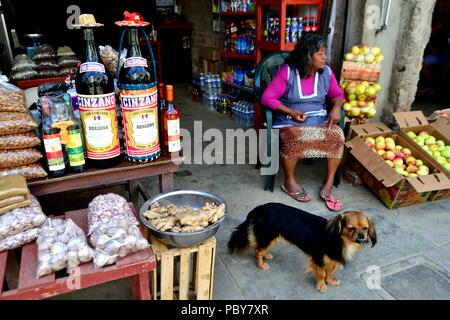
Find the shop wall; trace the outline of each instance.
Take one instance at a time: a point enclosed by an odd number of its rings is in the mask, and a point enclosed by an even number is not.
[[[193,24],[192,41],[192,58],[193,70],[197,70],[199,58],[199,51],[201,47],[207,47],[222,50],[221,34],[217,32],[213,32],[213,22],[214,16],[212,13],[212,0],[179,0],[178,2],[181,6],[181,13],[186,16],[189,22]]]

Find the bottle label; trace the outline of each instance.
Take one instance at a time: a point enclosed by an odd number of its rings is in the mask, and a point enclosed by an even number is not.
[[[85,164],[84,152],[81,137],[81,131],[82,130],[79,129],[75,130],[69,130],[68,133],[69,138],[69,142],[67,146],[68,150],[68,155],[70,166],[73,167],[81,166]]]
[[[95,62],[85,62],[80,65],[80,73],[91,72],[98,72],[105,73],[105,67],[103,64]]]
[[[103,95],[84,95],[78,94],[78,102],[81,119],[83,124],[86,141],[86,149],[88,158],[96,160],[103,160],[112,158],[120,155],[120,148],[118,130],[118,124],[116,114],[116,101],[114,93]]]
[[[137,67],[148,67],[147,61],[148,60],[142,57],[131,57],[126,59],[124,64],[124,68]]]
[[[177,120],[168,120],[167,122],[168,138],[168,146],[169,152],[177,152],[181,150],[180,131],[180,119],[175,119]]]
[[[146,158],[154,156],[160,152],[159,136],[158,131],[157,89],[156,86],[148,89],[134,90],[121,90],[120,94],[125,141],[126,151],[127,155],[133,157]]]
[[[59,134],[54,134],[52,135],[44,135],[43,137],[44,147],[46,154],[48,165],[50,171],[57,171],[65,169],[64,159],[63,155],[61,142]]]

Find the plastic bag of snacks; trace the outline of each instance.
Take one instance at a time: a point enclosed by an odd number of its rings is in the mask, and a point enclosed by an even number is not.
[[[113,76],[115,75],[117,71],[118,53],[115,49],[108,45],[104,46],[99,46],[99,50],[100,56],[103,62],[108,69],[112,74]],[[124,49],[121,54],[121,59],[119,68],[122,66],[126,58],[127,54],[127,51],[128,50]]]
[[[38,200],[32,195],[31,196],[32,202],[30,206],[18,208],[12,210],[0,216],[0,239],[12,236],[27,230],[35,228],[40,226],[46,221],[46,216],[43,212]]]
[[[77,57],[73,56],[66,56],[64,57],[60,57],[58,60],[58,64],[60,68],[77,67],[80,62],[81,64],[81,62]]]
[[[52,59],[56,57],[56,55],[54,49],[49,45],[47,43],[36,48],[35,60],[39,60]]]
[[[38,73],[38,77],[41,78],[57,77],[59,74],[59,72],[55,69],[46,69],[44,70],[39,70]]]
[[[38,277],[61,270],[67,267],[74,267],[82,263],[88,262],[92,260],[94,252],[88,245],[86,241],[86,237],[81,229],[70,219],[47,219],[45,223],[41,226],[41,231],[37,240],[38,248],[38,264],[37,273]]]
[[[10,250],[21,247],[22,246],[37,239],[39,235],[40,231],[40,228],[34,228],[14,235],[0,240],[0,252],[3,251]]]
[[[133,214],[126,200],[119,195],[110,193],[111,194],[101,195],[93,199],[89,205],[88,214],[88,221],[90,241],[95,250],[94,265],[99,268],[116,262],[117,258],[126,256],[130,254],[149,247],[147,240],[141,234],[138,227],[139,223]]]
[[[38,61],[35,69],[38,71],[42,70],[51,69],[55,69],[59,68],[59,66],[56,60],[57,59],[49,59],[45,60],[42,60]]]
[[[20,54],[16,56],[15,57],[13,63],[12,72],[16,72],[33,70],[36,66],[36,65],[27,54]]]
[[[12,72],[10,76],[12,80],[27,80],[35,78],[38,74],[38,72],[34,70],[25,70],[27,71],[22,71]]]
[[[38,127],[32,116],[28,113],[6,112],[0,112],[0,135],[6,135],[20,133],[28,132]]]
[[[20,149],[36,147],[40,144],[40,140],[37,135],[33,130],[29,132],[10,135],[6,135],[0,136],[0,150],[15,149]]]
[[[4,82],[0,81],[0,112],[27,112],[28,110],[26,106],[24,94],[22,90],[15,86],[11,84]]]
[[[42,158],[42,154],[37,150],[33,148],[27,148],[29,149],[7,150],[0,150],[0,168],[6,168],[16,166],[20,166],[34,163]]]
[[[23,166],[7,168],[0,169],[0,176],[3,176],[13,174],[19,174],[26,178],[28,180],[47,177],[48,175],[44,168],[38,163],[33,163],[35,164],[31,164]]]

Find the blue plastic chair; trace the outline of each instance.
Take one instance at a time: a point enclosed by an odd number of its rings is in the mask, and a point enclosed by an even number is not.
[[[271,82],[280,67],[285,63],[285,59],[289,57],[290,52],[284,51],[267,54],[258,64],[255,72],[254,87],[254,92],[257,100],[262,107],[261,98],[265,89]],[[271,155],[271,143],[273,124],[273,114],[271,109],[267,107],[263,107],[265,108],[267,135],[267,156],[271,159],[276,156],[277,157],[280,155]],[[273,192],[274,188],[275,175],[265,175],[264,190]],[[341,165],[336,174],[334,185],[337,187],[340,183],[340,179],[342,171],[342,167]],[[345,121],[345,115],[343,110],[341,110],[341,117],[340,126],[344,131]],[[272,159],[267,166],[271,165]]]

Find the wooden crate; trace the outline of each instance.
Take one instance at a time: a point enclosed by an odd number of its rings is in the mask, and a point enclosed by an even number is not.
[[[155,300],[211,300],[213,293],[213,284],[216,244],[216,238],[212,237],[199,245],[186,248],[169,248],[157,240],[153,236],[150,239],[154,253],[157,259],[157,268],[151,272],[151,291]]]

